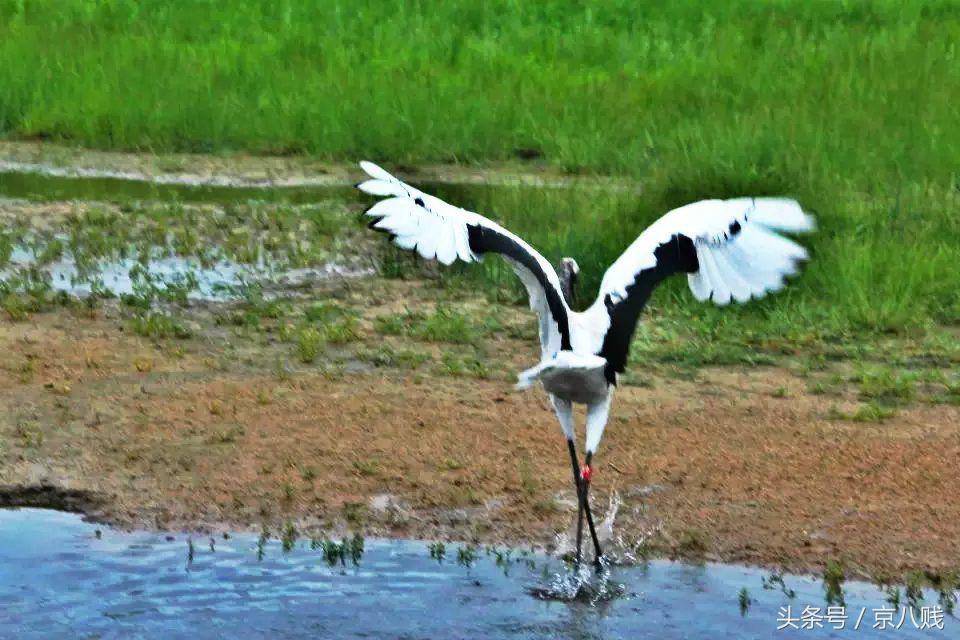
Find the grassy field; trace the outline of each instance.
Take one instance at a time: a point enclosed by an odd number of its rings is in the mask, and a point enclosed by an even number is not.
[[[456,162],[460,163],[519,162],[522,155],[575,174],[624,174],[642,182],[642,195],[582,189],[543,192],[501,189],[461,202],[505,221],[554,259],[575,255],[585,270],[585,288],[594,288],[607,265],[646,223],[671,207],[702,197],[789,193],[819,215],[820,232],[809,240],[815,256],[805,276],[785,294],[732,315],[674,303],[683,288],[677,283],[654,303],[683,319],[692,312],[708,336],[731,331],[832,339],[856,332],[920,331],[960,322],[960,131],[959,2],[809,2],[637,3],[409,2],[254,2],[242,3],[62,0],[57,2],[0,1],[0,132],[9,137],[42,137],[88,146],[159,151],[239,151],[306,154],[344,162],[367,156],[387,163]],[[501,267],[488,265],[485,277],[505,282]]]

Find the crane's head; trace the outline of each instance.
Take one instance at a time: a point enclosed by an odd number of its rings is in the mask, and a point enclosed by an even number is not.
[[[577,282],[580,269],[578,264],[575,259],[568,257],[564,257],[561,261],[559,276],[562,292],[569,306],[573,309],[574,303],[575,289]]]

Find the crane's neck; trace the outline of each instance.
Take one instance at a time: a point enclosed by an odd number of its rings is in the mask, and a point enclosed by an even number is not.
[[[574,309],[576,301],[576,288],[579,271],[579,267],[573,258],[564,258],[562,259],[558,275],[561,287],[561,291],[567,304],[570,309]]]

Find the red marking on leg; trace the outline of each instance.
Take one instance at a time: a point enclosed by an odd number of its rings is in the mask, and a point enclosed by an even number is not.
[[[585,464],[581,468],[580,474],[582,479],[587,482],[590,482],[592,477],[592,469],[590,466]]]

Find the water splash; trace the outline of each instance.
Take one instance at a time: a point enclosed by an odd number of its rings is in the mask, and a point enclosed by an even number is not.
[[[563,571],[553,574],[546,584],[528,588],[529,593],[538,599],[568,602],[585,602],[592,606],[618,598],[625,594],[625,586],[611,578],[611,563],[602,557],[598,567],[589,562],[578,565],[566,566]]]
[[[573,602],[577,601],[595,605],[623,596],[625,591],[625,586],[611,579],[612,568],[621,563],[620,538],[615,533],[616,516],[622,503],[619,493],[614,491],[610,496],[607,508],[597,527],[597,535],[604,552],[598,565],[594,562],[583,561],[578,565],[569,561],[575,553],[574,535],[570,532],[563,532],[557,535],[556,547],[567,561],[561,571],[548,576],[545,584],[533,586],[528,589],[530,594],[540,599]]]

